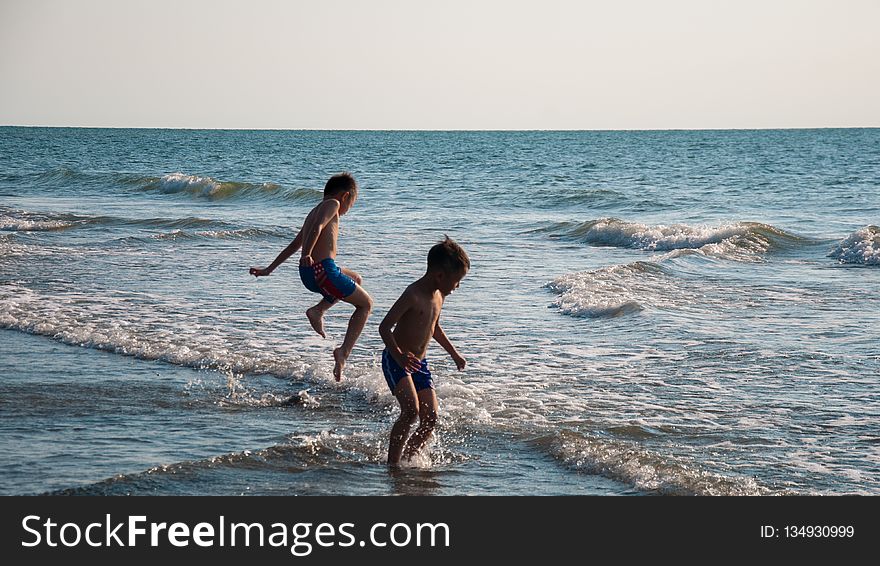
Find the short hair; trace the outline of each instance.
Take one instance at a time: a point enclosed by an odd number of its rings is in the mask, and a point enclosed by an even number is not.
[[[357,193],[357,182],[351,174],[347,172],[342,172],[331,177],[327,182],[324,189],[324,197],[331,197],[343,192],[350,192],[356,195]]]
[[[462,247],[446,235],[445,239],[432,247],[429,251],[427,259],[427,267],[429,271],[442,270],[448,273],[454,273],[463,270],[470,270],[470,263],[468,255]]]

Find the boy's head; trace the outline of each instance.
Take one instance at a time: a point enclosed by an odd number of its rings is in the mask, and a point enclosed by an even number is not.
[[[470,267],[470,262],[467,254],[461,246],[447,236],[443,241],[433,246],[429,251],[427,261],[427,273],[433,277],[438,288],[444,296],[448,295],[458,287],[460,282],[467,273]]]
[[[339,214],[342,215],[350,210],[357,198],[358,188],[356,181],[352,175],[348,172],[345,172],[332,176],[327,182],[324,189],[324,199],[332,198],[338,200],[340,204],[340,209]]]

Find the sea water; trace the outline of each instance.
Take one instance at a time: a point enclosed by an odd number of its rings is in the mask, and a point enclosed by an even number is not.
[[[880,494],[880,129],[645,132],[403,132],[56,129],[3,127],[0,135],[0,493],[102,494]],[[461,373],[436,343],[428,353],[441,407],[437,433],[424,455],[394,474],[384,466],[389,430],[399,411],[381,373],[378,324],[400,293],[424,272],[427,250],[448,233],[469,252],[473,268],[445,305],[441,325],[469,364]],[[268,265],[293,238],[330,174],[352,171],[361,186],[357,204],[341,221],[338,263],[360,272],[376,306],[340,383],[333,381],[331,350],[341,341],[352,307],[335,305],[327,316],[328,340],[313,333],[303,312],[318,299],[300,284],[295,258],[266,278],[254,279],[247,268]]]

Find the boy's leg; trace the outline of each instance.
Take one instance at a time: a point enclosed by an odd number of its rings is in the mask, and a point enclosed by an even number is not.
[[[435,392],[433,388],[426,388],[421,390],[417,393],[419,404],[418,412],[420,423],[417,429],[410,438],[405,448],[404,455],[405,459],[411,459],[425,444],[430,437],[434,429],[436,422],[438,408],[438,404]]]
[[[364,327],[372,309],[372,298],[360,285],[356,285],[355,291],[343,299],[345,301],[355,306],[355,311],[352,315],[342,345],[334,350],[333,354],[335,359],[334,376],[338,382],[341,378],[342,371],[347,359],[350,355],[352,350]]]
[[[388,457],[388,465],[395,466],[399,464],[404,446],[412,426],[418,417],[419,412],[417,395],[411,378],[408,374],[396,384],[394,394],[400,405],[401,413],[391,430]]]
[[[340,271],[352,279],[356,284],[361,285],[362,283],[362,277],[358,273],[353,270],[349,269],[345,267],[340,267]]]
[[[329,303],[326,299],[322,299],[316,305],[306,310],[306,315],[313,329],[320,335],[326,339],[323,323],[323,316],[326,311],[336,303]]]

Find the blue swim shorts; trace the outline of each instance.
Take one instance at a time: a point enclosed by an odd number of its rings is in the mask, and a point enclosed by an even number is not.
[[[332,258],[327,258],[308,267],[300,266],[299,270],[301,279],[305,287],[310,291],[321,294],[327,302],[331,304],[352,294],[356,288],[356,284],[353,279],[343,273]]]
[[[398,365],[386,348],[382,354],[382,365],[384,376],[389,387],[393,393],[399,381],[407,375],[406,371]],[[432,377],[428,365],[427,359],[422,359],[420,370],[411,374],[416,391],[430,388],[434,388]]]

